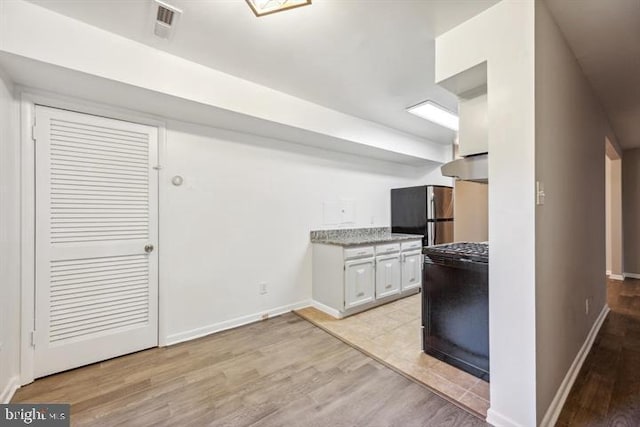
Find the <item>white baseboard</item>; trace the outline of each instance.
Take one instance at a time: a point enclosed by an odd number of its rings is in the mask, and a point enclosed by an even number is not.
[[[610,276],[611,274],[611,270],[606,270],[605,274],[607,275],[605,276]]]
[[[502,415],[495,411],[490,407],[487,412],[486,422],[491,425],[497,427],[522,427],[522,425]]]
[[[609,311],[609,306],[605,305],[594,323],[581,348],[568,371],[548,409],[540,425],[541,427],[554,426],[556,423],[570,391],[583,364],[604,321]]]
[[[625,277],[624,275],[613,274],[609,274],[609,279],[622,281],[626,278]]]
[[[640,279],[640,274],[636,273],[631,273],[625,272],[624,275],[625,279],[626,278]]]
[[[14,376],[9,379],[7,384],[4,389],[0,395],[0,404],[8,404],[17,390],[20,386],[19,376]]]
[[[317,309],[338,319],[340,319],[343,317],[339,311],[323,304],[314,300],[311,301],[311,306]]]
[[[172,345],[195,339],[218,332],[234,328],[258,321],[263,320],[265,315],[272,317],[287,313],[302,308],[310,306],[311,302],[307,300],[271,309],[225,321],[175,334],[167,336],[167,345]]]

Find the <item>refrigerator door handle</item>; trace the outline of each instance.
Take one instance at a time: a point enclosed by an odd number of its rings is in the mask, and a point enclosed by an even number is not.
[[[434,222],[429,222],[428,225],[428,246],[430,246],[434,245],[434,234],[435,226]]]
[[[437,239],[436,232],[437,228],[435,222],[438,218],[437,219],[436,201],[436,197],[435,193],[431,193],[431,209],[432,213],[431,218],[432,220],[430,228],[431,228],[429,235],[430,245],[434,245],[437,244]]]
[[[437,235],[438,224],[439,223],[435,222],[433,224],[433,244],[436,245],[438,244]]]
[[[427,197],[428,201],[427,212],[427,220],[429,220],[434,219],[435,215],[434,207],[435,205],[435,195],[433,189],[433,187],[429,186],[427,188]]]
[[[435,192],[432,196],[431,200],[432,206],[432,214],[431,219],[436,220],[440,219],[438,215],[437,207],[436,202],[436,197]]]

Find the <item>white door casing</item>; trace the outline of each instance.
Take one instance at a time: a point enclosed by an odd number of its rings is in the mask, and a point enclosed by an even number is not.
[[[158,132],[155,127],[46,107],[35,106],[36,125],[34,132],[36,143],[36,282],[34,375],[38,377],[155,346],[158,342],[158,251],[145,252],[145,245],[158,245],[158,176],[154,167],[157,163]]]

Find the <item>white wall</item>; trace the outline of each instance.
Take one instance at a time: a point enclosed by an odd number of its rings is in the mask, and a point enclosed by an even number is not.
[[[167,130],[167,148],[161,182],[161,240],[160,251],[161,279],[168,288],[168,322],[169,342],[175,342],[223,328],[262,313],[308,301],[311,297],[311,247],[309,241],[309,230],[328,227],[323,223],[322,203],[353,199],[356,207],[355,227],[388,226],[390,222],[390,188],[423,184],[451,184],[450,179],[442,177],[438,168],[427,170],[361,158],[234,132],[171,121]],[[175,175],[182,175],[185,183],[178,188],[169,181]],[[258,295],[259,284],[263,281],[268,283],[268,295]]]
[[[18,383],[19,365],[19,344],[20,322],[19,318],[20,266],[20,199],[18,124],[18,106],[13,96],[13,85],[0,68],[0,403],[5,403],[13,392]]]
[[[436,80],[440,82],[453,78],[485,62],[487,73],[489,157],[489,224],[490,260],[489,276],[491,403],[487,420],[492,424],[500,426],[531,426],[536,424],[535,321],[535,173],[534,63],[534,1],[503,1],[436,39]]]
[[[559,409],[553,399],[562,394],[563,380],[571,374],[570,369],[588,338],[606,304],[605,266],[605,142],[610,129],[606,116],[573,54],[544,2],[536,2],[536,175],[545,187],[545,204],[536,208],[536,332],[537,412],[538,422],[551,420],[551,413]],[[589,313],[586,312],[586,300],[589,300]]]

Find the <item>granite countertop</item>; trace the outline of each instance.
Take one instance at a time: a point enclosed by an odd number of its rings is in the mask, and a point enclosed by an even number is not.
[[[399,242],[411,240],[422,239],[422,235],[392,233],[390,227],[379,227],[375,228],[340,229],[336,230],[319,230],[311,231],[310,238],[312,243],[326,244],[342,246],[353,246],[369,244],[377,244]]]

